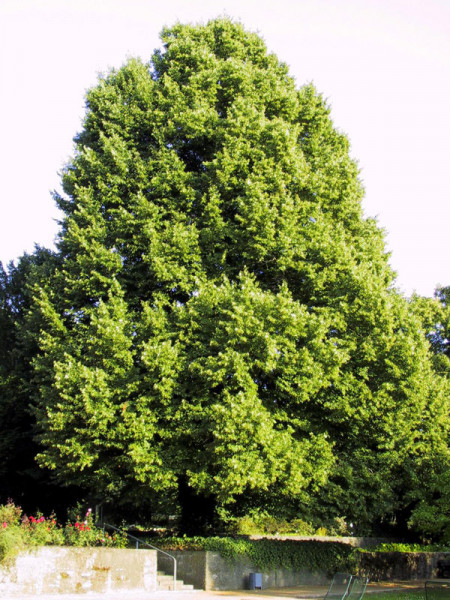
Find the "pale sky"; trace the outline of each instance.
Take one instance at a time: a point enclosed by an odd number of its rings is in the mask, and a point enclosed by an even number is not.
[[[69,159],[73,150],[72,138],[81,128],[85,90],[96,84],[97,74],[122,65],[127,58],[137,56],[148,62],[154,49],[160,46],[159,34],[163,26],[179,22],[202,22],[225,15],[241,21],[247,29],[260,33],[270,50],[289,66],[298,86],[311,81],[329,102],[334,125],[349,136],[352,155],[358,162],[367,194],[363,204],[366,216],[375,216],[385,231],[392,266],[398,272],[397,286],[406,294],[416,293],[431,296],[437,284],[450,285],[450,167],[450,0],[62,0],[0,0],[0,260],[5,264],[27,251],[33,252],[34,243],[51,247],[58,228],[55,219],[59,218],[50,191],[59,188],[58,172]]]

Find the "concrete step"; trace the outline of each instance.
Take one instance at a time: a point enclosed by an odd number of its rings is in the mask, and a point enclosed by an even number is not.
[[[157,591],[169,591],[174,589],[174,583],[173,576],[158,572],[157,575]],[[186,584],[181,580],[178,579],[176,583],[176,591],[194,591],[194,586],[190,584]]]
[[[166,582],[160,583],[159,581],[157,585],[157,590],[162,591],[167,591],[172,590],[174,589],[173,582],[174,581],[170,582]],[[189,590],[193,591],[194,589],[193,585],[188,584],[184,584],[184,582],[182,581],[177,581],[176,588],[177,591],[189,591]]]
[[[176,591],[195,591],[193,585],[187,584],[185,584],[181,581],[177,581],[176,587]],[[170,583],[158,583],[157,586],[157,591],[173,591],[174,587],[173,585],[173,581]]]

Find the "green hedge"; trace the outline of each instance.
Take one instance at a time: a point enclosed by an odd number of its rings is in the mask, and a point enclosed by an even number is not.
[[[225,537],[224,538],[214,537],[205,538],[195,537],[193,538],[165,538],[158,540],[157,544],[160,548],[168,551],[187,550],[202,550],[219,552],[222,557],[231,561],[242,556],[248,557],[260,570],[267,570],[279,568],[298,570],[299,569],[307,569],[311,571],[325,571],[331,574],[340,571],[354,571],[357,563],[357,552],[349,545],[337,542],[304,541],[284,540],[271,540],[267,539],[255,540]]]

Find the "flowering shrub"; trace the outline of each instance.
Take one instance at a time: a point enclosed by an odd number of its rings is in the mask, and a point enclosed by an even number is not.
[[[18,525],[22,514],[22,511],[20,507],[16,507],[12,501],[13,500],[8,500],[7,505],[0,505],[0,523],[2,523],[2,528],[6,529],[8,525]]]
[[[57,523],[55,515],[52,514],[48,519],[41,515],[27,517],[25,514],[22,519],[22,527],[25,532],[30,545],[65,545],[64,532],[61,526]]]
[[[127,543],[125,534],[117,534],[111,535],[99,528],[93,523],[92,510],[88,509],[82,521],[78,515],[75,523],[68,522],[64,529],[65,537],[68,545],[79,546],[92,546],[125,547]]]
[[[74,523],[68,521],[64,527],[58,523],[54,513],[47,517],[40,514],[28,516],[23,514],[20,507],[15,506],[10,500],[6,505],[0,505],[0,562],[6,562],[13,558],[18,552],[27,547],[45,545],[92,546],[125,547],[127,543],[126,535],[119,533],[111,535],[95,525],[93,521],[92,509],[88,509],[82,520],[78,515]]]

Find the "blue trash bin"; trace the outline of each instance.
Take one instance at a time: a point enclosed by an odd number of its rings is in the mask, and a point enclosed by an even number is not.
[[[252,590],[258,589],[262,589],[262,573],[250,573],[249,576],[249,589]]]

